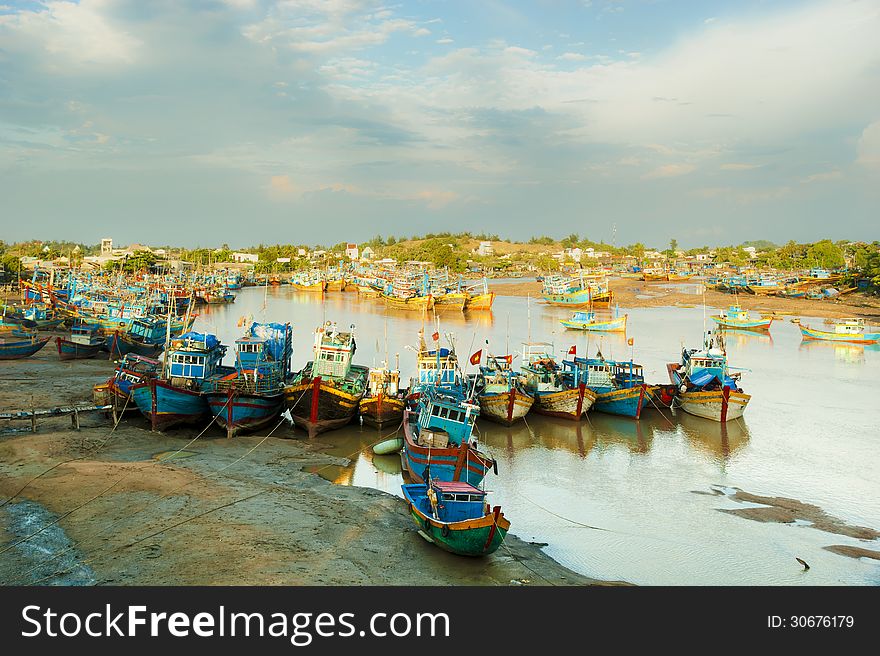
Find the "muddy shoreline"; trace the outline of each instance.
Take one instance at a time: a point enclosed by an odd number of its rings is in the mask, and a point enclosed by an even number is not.
[[[190,445],[197,433],[186,429],[152,434],[142,416],[126,417],[111,435],[112,421],[98,413],[80,415],[80,430],[72,429],[68,416],[39,420],[38,431],[0,434],[0,584],[248,585],[584,585],[604,583],[572,572],[543,553],[539,547],[509,535],[501,549],[488,558],[470,559],[449,555],[419,537],[400,499],[373,489],[332,484],[313,471],[345,464],[345,460],[324,453],[333,434],[308,441],[301,432],[282,426],[270,437],[246,436],[228,440],[214,427]],[[31,359],[0,362],[0,410],[55,407],[90,400],[92,384],[105,380],[113,366],[104,360],[61,362],[48,346]],[[2,422],[0,430],[29,428],[29,422]]]
[[[690,307],[702,305],[704,297],[706,305],[713,308],[725,308],[737,302],[745,309],[766,314],[774,314],[794,317],[809,316],[833,318],[852,317],[861,317],[874,324],[880,324],[880,299],[861,293],[853,293],[836,300],[787,299],[779,297],[742,294],[735,296],[707,288],[704,293],[684,293],[682,285],[698,289],[699,282],[648,282],[623,278],[609,278],[609,285],[614,294],[614,302],[622,307],[631,308],[663,307],[668,306]],[[535,299],[540,299],[542,284],[534,281],[512,283],[490,283],[490,289],[500,296],[530,296]]]

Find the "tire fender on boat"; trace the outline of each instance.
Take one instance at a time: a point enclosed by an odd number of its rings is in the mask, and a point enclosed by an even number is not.
[[[450,532],[449,526],[445,524],[443,524],[441,529],[441,533],[444,538],[448,537]]]

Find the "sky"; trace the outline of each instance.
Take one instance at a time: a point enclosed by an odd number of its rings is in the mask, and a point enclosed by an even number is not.
[[[201,246],[289,243],[324,244],[445,231],[487,232],[515,239],[575,233],[596,241],[665,247],[673,237],[683,247],[741,243],[747,240],[877,239],[880,222],[880,4],[875,0],[793,2],[785,0],[533,0],[529,2],[418,0],[389,4],[367,0],[102,0],[0,2],[0,240],[48,239]]]

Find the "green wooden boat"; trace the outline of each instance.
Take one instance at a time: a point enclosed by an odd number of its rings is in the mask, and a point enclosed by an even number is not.
[[[484,556],[492,553],[500,547],[510,527],[510,523],[501,512],[500,506],[490,507],[486,502],[486,493],[465,482],[459,481],[431,481],[430,485],[420,484],[410,484],[401,486],[404,496],[408,502],[410,513],[422,536],[442,549],[458,555],[471,556]]]

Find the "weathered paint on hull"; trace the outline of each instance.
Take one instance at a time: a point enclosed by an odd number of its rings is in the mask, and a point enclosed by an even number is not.
[[[711,317],[714,322],[720,326],[727,328],[761,330],[769,330],[773,320],[774,319],[747,321],[740,321],[729,319],[725,319],[717,315]]]
[[[533,405],[535,398],[513,389],[503,393],[483,394],[479,395],[480,416],[498,423],[509,426],[526,415]]]
[[[595,411],[638,419],[647,399],[646,385],[634,386],[636,387],[615,390],[598,394],[593,406]]]
[[[625,332],[627,319],[627,315],[613,320],[600,322],[582,322],[567,320],[562,320],[560,323],[566,328],[586,331],[591,332]]]
[[[0,337],[0,360],[6,360],[19,359],[31,356],[40,350],[52,337],[41,338],[23,341],[19,339],[9,340]]]
[[[445,310],[463,311],[467,300],[467,295],[463,293],[454,292],[433,297],[433,309],[438,311]]]
[[[214,392],[204,394],[215,422],[228,433],[226,437],[230,438],[236,435],[260,429],[277,419],[284,402],[284,394],[262,395],[239,393],[231,395],[227,392]]]
[[[94,358],[103,347],[103,343],[93,344],[90,345],[75,343],[57,336],[56,341],[57,349],[61,360],[84,359]]]
[[[680,395],[682,409],[690,414],[720,422],[725,422],[742,417],[750,399],[750,395],[730,390],[726,387],[724,390],[701,392],[686,392]]]
[[[416,444],[412,421],[408,420],[410,412],[405,410],[403,423],[405,443],[402,458],[402,462],[411,479],[418,483],[423,483],[425,471],[430,467],[431,478],[438,481],[463,481],[478,487],[488,471],[494,467],[494,461],[480,454],[467,444],[443,448],[429,448]]]
[[[410,514],[415,524],[423,534],[441,549],[457,555],[476,557],[488,555],[496,551],[501,545],[510,527],[510,523],[500,512],[500,508],[496,506],[497,516],[493,511],[481,518],[460,522],[446,523],[435,520],[423,514],[410,502]]]
[[[383,293],[381,296],[385,301],[386,305],[393,308],[400,309],[423,311],[433,309],[434,305],[434,300],[432,295],[403,299],[394,297]]]
[[[132,386],[131,393],[132,399],[145,417],[151,421],[152,430],[159,431],[183,424],[198,424],[209,417],[209,409],[206,399],[197,391],[177,388],[164,381],[154,379],[147,382]]]
[[[105,349],[109,351],[110,357],[122,356],[131,353],[148,357],[155,357],[164,350],[164,344],[148,344],[137,342],[117,331],[107,337]]]
[[[359,408],[360,415],[363,419],[364,423],[374,426],[379,427],[392,424],[398,424],[401,422],[405,405],[403,400],[401,399],[380,395],[376,397],[364,398],[360,401]]]
[[[578,421],[593,405],[597,397],[596,393],[582,385],[577,388],[555,392],[539,392],[535,394],[535,399],[532,409],[540,414]]]
[[[484,311],[491,310],[495,296],[495,292],[488,292],[490,293],[469,296],[465,304],[464,309],[467,311]]]
[[[290,285],[293,289],[297,291],[308,292],[323,293],[326,289],[326,283],[322,281],[322,282],[307,285],[291,282]]]
[[[349,423],[357,412],[362,395],[356,396],[347,393],[318,378],[313,378],[285,388],[285,406],[290,409],[296,425],[306,429],[310,438],[320,433],[341,427]]]

